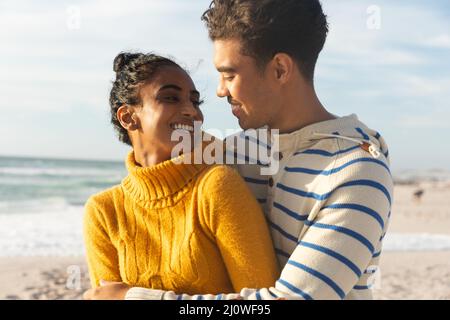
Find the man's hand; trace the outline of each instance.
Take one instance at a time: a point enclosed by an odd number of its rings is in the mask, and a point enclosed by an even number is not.
[[[119,282],[113,282],[102,280],[100,280],[100,287],[94,288],[87,290],[83,295],[84,300],[124,300],[125,296],[127,292],[131,287],[125,283]]]

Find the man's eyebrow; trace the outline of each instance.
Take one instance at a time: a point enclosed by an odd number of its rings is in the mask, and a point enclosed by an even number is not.
[[[232,68],[234,67],[225,66],[221,66],[217,68],[217,71],[220,72],[228,73],[232,73],[236,72],[236,69]]]

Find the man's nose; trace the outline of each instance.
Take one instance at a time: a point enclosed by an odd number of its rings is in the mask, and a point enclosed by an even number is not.
[[[229,92],[227,88],[224,84],[224,81],[222,80],[220,80],[218,85],[217,88],[216,92],[217,96],[222,98],[225,97],[229,96]]]

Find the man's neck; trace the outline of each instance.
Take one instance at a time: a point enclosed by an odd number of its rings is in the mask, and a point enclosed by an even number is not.
[[[280,133],[290,133],[301,129],[309,125],[320,122],[335,119],[336,117],[327,111],[318,99],[313,86],[303,86],[294,90],[289,90],[290,94],[289,93],[285,95],[285,101],[281,111],[276,119],[270,127],[273,129],[278,129]]]

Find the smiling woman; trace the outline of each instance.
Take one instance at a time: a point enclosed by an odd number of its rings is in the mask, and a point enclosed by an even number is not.
[[[176,143],[170,140],[174,130],[192,131],[194,121],[204,121],[199,107],[201,103],[199,93],[187,72],[171,60],[152,54],[120,53],[113,62],[116,75],[110,98],[112,123],[119,134],[119,139],[132,147],[125,162],[129,174],[121,184],[90,197],[86,205],[84,220],[84,236],[91,283],[94,288],[86,294],[86,298],[123,298],[123,295],[110,295],[99,287],[103,280],[125,283],[120,287],[126,289],[130,286],[169,290],[194,294],[208,292],[219,294],[237,292],[246,287],[264,287],[274,283],[279,273],[274,251],[266,222],[260,207],[243,180],[234,169],[221,165],[193,164],[175,160],[189,156],[193,150],[176,158],[171,158],[171,152]]]
[[[152,54],[122,53],[115,58],[114,65],[116,76],[110,96],[111,114],[111,121],[119,135],[119,139],[125,143],[141,149],[153,145],[152,150],[158,150],[158,157],[152,161],[156,164],[162,160],[167,160],[174,143],[170,138],[175,125],[179,124],[192,126],[193,121],[203,121],[203,115],[199,108],[201,104],[200,95],[188,74],[172,60]],[[142,130],[133,130],[139,125]]]

